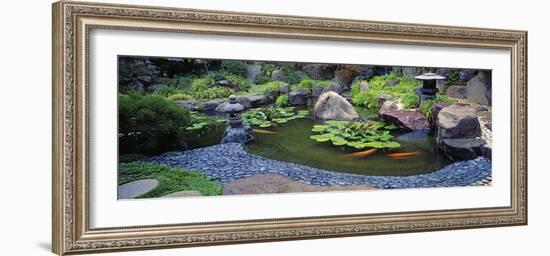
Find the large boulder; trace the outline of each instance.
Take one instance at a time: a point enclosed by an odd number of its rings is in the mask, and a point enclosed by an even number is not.
[[[271,76],[271,80],[283,80],[285,79],[284,72],[281,70],[274,70],[273,72],[272,70]]]
[[[261,77],[263,75],[262,68],[260,65],[247,65],[246,76],[246,80],[253,83],[257,82]]]
[[[314,85],[312,88],[312,95],[314,98],[318,98],[323,94],[324,88],[318,85]]]
[[[285,83],[286,84],[283,84],[279,85],[278,89],[279,89],[280,94],[288,94],[290,92],[291,88],[291,86],[290,85]]]
[[[314,108],[314,115],[317,119],[324,120],[337,120],[348,121],[359,118],[359,116],[351,104],[344,98],[337,93],[332,91],[330,91],[322,94],[317,101]]]
[[[429,122],[425,116],[420,112],[416,110],[402,110],[389,109],[385,110],[381,110],[379,113],[380,117],[384,122],[388,123],[393,124],[402,129],[407,130],[413,131],[420,130],[426,130],[430,128]]]
[[[359,89],[360,93],[368,92],[370,89],[369,83],[366,81],[361,81],[359,84]]]
[[[242,105],[245,109],[248,109],[252,107],[252,105],[250,99],[246,96],[237,96],[237,102]]]
[[[437,116],[436,127],[436,140],[439,142],[445,139],[453,139],[472,138],[479,137],[481,134],[480,124],[475,109],[466,105],[458,104],[453,104],[440,110]]]
[[[309,77],[313,79],[318,80],[322,79],[323,73],[320,64],[307,64],[302,67],[302,71],[306,73]]]
[[[304,89],[298,89],[289,93],[289,104],[294,106],[301,105],[306,105],[307,103],[307,99],[309,95],[309,92]]]
[[[183,108],[185,108],[194,111],[200,110],[200,106],[197,101],[193,100],[179,100],[181,101],[176,101],[176,104]]]
[[[258,107],[263,106],[269,103],[269,99],[264,95],[248,95],[250,96],[246,96],[250,102],[250,103],[252,106],[253,107]]]
[[[479,71],[477,75],[467,82],[467,89],[466,98],[468,102],[475,103],[483,105],[491,105],[491,99],[492,101],[491,95],[492,91],[491,86],[491,75],[490,71]]]
[[[474,77],[476,72],[476,70],[468,69],[464,69],[459,72],[459,79],[462,81],[468,81]]]
[[[147,87],[147,91],[151,93],[156,93],[162,89],[162,88],[167,87],[166,85],[162,84],[154,84],[152,85],[151,85]]]
[[[145,87],[138,79],[134,78],[133,77],[128,85],[128,89],[142,93],[145,92]]]
[[[446,103],[440,102],[432,105],[432,110],[431,108],[432,114],[432,121],[435,122],[439,113],[442,109],[451,105],[451,103]]]
[[[202,105],[202,110],[205,111],[212,111],[216,110],[219,106],[219,105],[223,104],[223,100],[211,100],[204,102]]]
[[[466,99],[467,93],[467,87],[465,86],[455,85],[451,85],[453,86],[449,86],[446,90],[445,95],[451,98],[453,98]]]
[[[229,88],[235,91],[239,91],[240,89],[240,87],[235,83],[229,80],[219,80],[221,81],[216,81],[216,85]]]
[[[345,88],[341,85],[337,83],[331,83],[330,85],[325,88],[324,87],[323,93],[330,92],[330,91],[335,92],[339,94],[343,92]]]
[[[444,139],[440,142],[439,147],[448,158],[454,161],[461,161],[474,159],[479,156],[483,155],[482,148],[485,143],[484,139],[478,138],[462,138],[458,139]]]

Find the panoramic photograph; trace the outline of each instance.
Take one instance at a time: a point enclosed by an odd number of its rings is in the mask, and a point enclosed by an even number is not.
[[[133,199],[339,191],[481,186],[491,186],[492,98],[491,70],[461,68],[385,66],[358,64],[316,63],[139,56],[118,56],[118,199]]]

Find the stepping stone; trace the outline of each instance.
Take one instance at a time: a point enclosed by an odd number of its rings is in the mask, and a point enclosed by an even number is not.
[[[183,190],[185,191],[180,191],[171,193],[163,196],[161,197],[187,197],[202,196],[202,195],[199,191],[193,190]]]
[[[156,179],[141,179],[143,180],[138,180],[121,185],[118,186],[118,199],[132,199],[143,195],[157,187],[159,183]]]

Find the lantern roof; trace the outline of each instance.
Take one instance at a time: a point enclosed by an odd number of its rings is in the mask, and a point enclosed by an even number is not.
[[[237,102],[237,98],[235,95],[231,95],[229,98],[229,103],[225,108],[225,112],[232,113],[237,112],[241,112],[244,110],[244,106]]]
[[[416,76],[415,75],[415,79],[420,80],[441,80],[446,79],[446,77],[438,75],[435,73],[424,73],[424,74]]]

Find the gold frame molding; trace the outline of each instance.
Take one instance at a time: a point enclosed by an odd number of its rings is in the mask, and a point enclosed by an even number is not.
[[[378,234],[519,225],[527,225],[527,31],[520,31],[352,20],[201,10],[62,1],[53,4],[53,146],[53,188],[53,251],[60,255],[90,252],[206,245]],[[87,190],[88,160],[88,35],[92,29],[105,29],[216,34],[262,37],[269,37],[348,41],[503,49],[511,50],[511,149],[511,206],[505,207],[368,214],[222,222],[136,227],[120,227],[105,229],[91,229],[88,220],[88,194]]]

